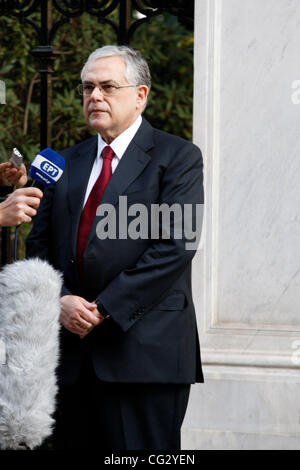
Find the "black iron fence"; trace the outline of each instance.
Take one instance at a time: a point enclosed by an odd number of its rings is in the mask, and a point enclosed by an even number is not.
[[[170,13],[178,18],[179,22],[185,25],[189,29],[193,29],[194,13],[194,0],[81,0],[0,0],[0,16],[7,16],[14,17],[25,26],[34,28],[36,35],[36,45],[30,52],[37,60],[37,69],[40,75],[40,148],[50,147],[51,137],[50,115],[51,105],[51,76],[53,72],[53,63],[60,52],[53,45],[56,33],[61,26],[69,22],[71,18],[78,17],[85,13],[89,14],[97,18],[100,28],[103,23],[109,24],[115,33],[117,44],[129,44],[136,30],[143,24],[151,22],[152,18],[165,12]],[[1,240],[1,261],[2,265],[10,260],[10,235],[8,229],[2,229]],[[59,13],[59,20],[52,22],[53,12]],[[109,15],[117,12],[118,21],[113,21]],[[32,16],[36,17],[37,12],[39,16],[39,21],[33,20]],[[140,16],[137,20],[133,13],[137,12]]]

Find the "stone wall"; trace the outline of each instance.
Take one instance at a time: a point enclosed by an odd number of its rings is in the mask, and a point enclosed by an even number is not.
[[[206,382],[192,386],[191,397],[182,433],[183,449],[300,449],[300,98],[300,11],[300,0],[196,0],[195,49],[194,141],[203,150],[205,169],[205,221],[200,247],[194,262],[193,285]]]

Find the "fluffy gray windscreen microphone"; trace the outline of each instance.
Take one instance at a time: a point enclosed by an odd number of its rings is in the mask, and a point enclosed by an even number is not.
[[[0,449],[10,449],[14,450],[26,447],[32,449],[41,444],[43,440],[51,434],[54,421],[52,417],[55,407],[55,400],[57,389],[55,371],[58,361],[59,348],[58,343],[59,332],[60,294],[62,283],[61,274],[54,270],[47,262],[36,259],[30,259],[13,263],[4,267],[0,274],[0,340],[6,351],[5,364],[0,363]]]

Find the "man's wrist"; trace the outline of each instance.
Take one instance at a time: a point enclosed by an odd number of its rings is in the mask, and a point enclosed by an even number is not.
[[[99,312],[102,316],[105,320],[106,319],[110,318],[110,314],[109,313],[105,308],[101,302],[102,301],[96,301],[97,308]]]

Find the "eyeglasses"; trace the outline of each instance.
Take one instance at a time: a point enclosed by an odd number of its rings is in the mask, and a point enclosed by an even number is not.
[[[89,82],[86,83],[80,84],[77,86],[77,90],[80,95],[87,96],[87,97],[91,96],[95,88],[98,88],[103,95],[106,96],[111,96],[115,94],[116,94],[117,90],[122,89],[120,88],[135,87],[138,85],[133,85],[119,86],[111,84],[94,85],[96,84]]]

